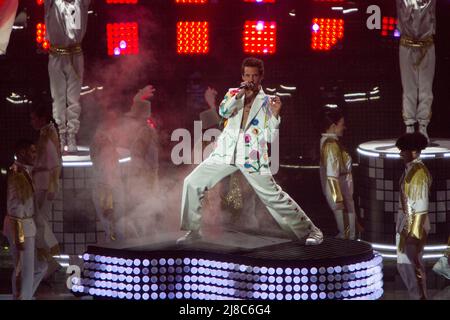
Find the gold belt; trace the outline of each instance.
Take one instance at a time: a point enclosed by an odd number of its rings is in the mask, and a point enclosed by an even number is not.
[[[421,64],[427,53],[429,48],[434,44],[433,37],[431,36],[426,38],[422,40],[416,40],[410,37],[406,36],[402,36],[400,40],[400,45],[410,48],[415,48],[420,49],[420,56],[416,62],[412,65],[416,68]]]
[[[400,45],[407,47],[414,48],[427,48],[434,44],[434,41],[432,36],[426,38],[422,40],[417,40],[407,36],[401,36],[400,43]]]
[[[55,46],[51,45],[49,51],[51,54],[62,55],[73,55],[82,53],[82,49],[81,44],[77,44],[75,45],[66,47],[60,46]]]

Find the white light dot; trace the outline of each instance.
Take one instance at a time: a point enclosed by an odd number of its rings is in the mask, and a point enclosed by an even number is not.
[[[320,28],[318,24],[316,23],[314,23],[312,27],[312,28],[314,32],[318,32]]]
[[[264,22],[260,21],[256,24],[256,30],[261,31],[264,29]]]

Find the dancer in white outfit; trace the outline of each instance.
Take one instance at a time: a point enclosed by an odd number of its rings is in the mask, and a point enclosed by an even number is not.
[[[406,133],[412,133],[415,131],[414,126],[417,121],[419,125],[419,131],[429,140],[427,131],[427,127],[431,119],[432,111],[433,94],[432,90],[435,71],[435,49],[433,36],[436,32],[436,0],[397,0],[398,24],[398,28],[401,34],[399,53],[400,63],[401,77],[403,89],[403,119],[406,126]]]
[[[14,267],[12,277],[12,282],[13,298],[19,300],[31,300],[35,292],[46,272],[48,263],[39,261],[37,257],[35,244],[36,226],[34,219],[35,211],[34,186],[31,175],[32,166],[36,157],[36,148],[30,141],[21,141],[17,144],[15,155],[17,159],[8,174],[7,193],[7,214],[4,221],[4,228],[3,232],[9,241]]]
[[[50,85],[53,101],[53,116],[59,128],[61,144],[61,151],[64,152],[64,146],[67,146],[69,152],[77,152],[76,136],[80,126],[79,118],[81,113],[80,97],[84,68],[84,59],[81,44],[87,29],[88,11],[90,0],[45,0],[45,21],[47,28],[47,36],[50,43],[50,51],[48,69],[50,81]]]
[[[345,120],[342,112],[338,109],[325,110],[323,117],[323,130],[322,137],[320,141],[320,173],[322,189],[325,196],[330,207],[333,211],[339,232],[336,238],[347,239],[356,239],[356,234],[355,228],[356,218],[355,207],[353,197],[353,188],[352,159],[350,155],[339,141],[339,137],[342,137],[345,129]]]
[[[125,237],[123,228],[117,228],[122,225],[117,223],[124,216],[125,208],[125,195],[121,175],[121,170],[119,166],[119,156],[117,152],[114,138],[111,133],[112,131],[107,124],[102,124],[97,130],[94,136],[92,145],[90,149],[91,159],[93,163],[93,180],[92,197],[97,215],[103,226],[105,234],[105,242],[109,242],[118,239],[124,239]]]
[[[253,58],[246,58],[242,65],[242,83],[240,89],[230,89],[221,104],[219,110],[221,116],[228,119],[227,124],[217,141],[216,147],[209,157],[198,166],[184,181],[181,214],[181,229],[189,232],[177,241],[180,243],[189,242],[201,239],[201,202],[206,191],[210,189],[226,176],[240,170],[281,228],[307,245],[320,244],[323,240],[323,235],[293,199],[278,186],[272,176],[269,166],[268,148],[267,144],[276,140],[280,120],[281,101],[279,97],[269,98],[261,88],[264,72],[263,61]]]
[[[55,197],[59,190],[59,182],[62,166],[60,147],[57,129],[51,116],[50,108],[47,109],[45,105],[40,105],[33,109],[30,116],[32,125],[35,130],[39,131],[39,139],[37,145],[37,156],[33,170],[33,180],[35,184],[36,191],[35,195],[36,201],[36,211],[35,220],[37,228],[36,245],[39,259],[49,263],[48,275],[50,275],[62,267],[59,264],[52,256],[60,254],[60,250],[58,242],[53,232],[50,222],[52,211],[52,204]]]
[[[396,145],[400,150],[400,154],[404,161],[406,166],[405,171],[400,180],[400,196],[399,211],[397,215],[396,232],[397,258],[397,268],[408,290],[409,294],[412,299],[427,299],[426,281],[426,277],[425,267],[422,258],[424,248],[430,228],[430,224],[428,215],[429,203],[429,190],[432,182],[432,178],[428,170],[420,158],[421,151],[426,148],[427,144],[426,137],[419,133],[413,133],[411,134],[406,134],[397,140]]]

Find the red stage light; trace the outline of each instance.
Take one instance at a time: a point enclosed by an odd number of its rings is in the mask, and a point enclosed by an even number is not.
[[[137,4],[138,2],[138,0],[106,0],[106,3],[109,4]]]
[[[393,17],[383,17],[382,22],[382,26],[381,35],[383,36],[387,36],[391,35],[397,37],[401,36],[400,35],[399,31],[397,29],[398,19]]]
[[[326,51],[331,50],[333,46],[337,44],[338,41],[343,39],[344,35],[344,21],[345,20],[341,19],[314,18],[312,25],[312,38],[311,47],[313,50],[317,50]]]
[[[274,3],[277,1],[275,0],[244,0],[244,2],[260,3]]]
[[[246,21],[244,27],[243,39],[244,51],[245,53],[258,54],[274,54],[276,51],[276,22],[260,21]]]
[[[205,54],[209,52],[209,23],[204,21],[202,22],[183,22],[181,21],[177,23],[177,54]]]
[[[209,1],[207,0],[175,0],[175,3],[180,4],[205,4]]]
[[[44,0],[36,0],[37,5],[42,5],[44,2]]]
[[[46,25],[43,23],[37,23],[36,28],[36,43],[39,49],[42,49],[46,51],[49,49],[50,45],[49,41],[45,38],[46,36]]]
[[[152,129],[156,129],[157,127],[156,121],[153,118],[149,117],[146,122],[147,122],[147,126]]]
[[[125,55],[134,55],[139,53],[139,33],[138,35],[139,28],[138,23],[134,22],[130,23],[107,23],[107,45],[108,55],[112,56]]]

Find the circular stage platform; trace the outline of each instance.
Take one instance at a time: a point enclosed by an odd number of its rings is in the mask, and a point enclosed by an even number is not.
[[[356,171],[355,184],[360,214],[363,219],[365,230],[362,235],[363,239],[373,244],[374,249],[378,250],[385,258],[396,259],[395,234],[395,224],[396,216],[399,206],[399,181],[404,171],[404,164],[400,157],[400,152],[395,145],[395,140],[384,140],[370,141],[359,145],[357,150],[359,155],[359,165]],[[431,139],[430,145],[422,152],[421,157],[433,177],[433,183],[430,191],[429,214],[431,229],[425,248],[424,259],[436,259],[442,256],[446,250],[450,227],[450,139]]]
[[[227,235],[214,242],[207,240],[187,246],[176,246],[174,240],[147,245],[141,243],[128,247],[123,245],[107,246],[89,246],[87,252],[83,255],[84,265],[82,276],[72,288],[73,293],[103,299],[153,300],[166,299],[197,299],[212,300],[235,299],[258,300],[312,300],[335,299],[379,299],[383,293],[382,258],[368,243],[328,238],[319,246],[306,247],[290,240],[240,234],[240,239],[233,244],[229,239],[235,235]],[[235,247],[236,243],[246,243],[247,247]],[[254,246],[248,245],[253,242],[258,244]]]
[[[396,140],[388,139],[386,140],[378,140],[366,142],[359,145],[358,149],[358,153],[363,156],[378,158],[387,158],[400,159],[400,151],[395,145]],[[450,162],[450,139],[430,139],[430,145],[426,149],[422,151],[421,156],[422,159],[449,158]]]

